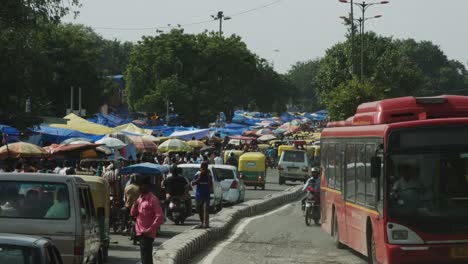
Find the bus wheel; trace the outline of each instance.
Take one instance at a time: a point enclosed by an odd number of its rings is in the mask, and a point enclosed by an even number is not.
[[[336,214],[333,219],[333,236],[335,247],[338,249],[343,249],[344,247],[344,246],[340,241],[339,233],[339,229]]]
[[[373,235],[372,228],[369,229],[368,240],[368,263],[371,264],[378,264],[377,258],[376,255],[376,248],[375,241]]]

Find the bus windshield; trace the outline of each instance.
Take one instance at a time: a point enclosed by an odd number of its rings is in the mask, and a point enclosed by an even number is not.
[[[418,225],[423,222],[443,221],[468,223],[468,152],[442,152],[432,152],[409,154],[398,154],[390,156],[387,161],[387,180],[388,208],[389,216],[393,218],[405,221],[417,221]]]

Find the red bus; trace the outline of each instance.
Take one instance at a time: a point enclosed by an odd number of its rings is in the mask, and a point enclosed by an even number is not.
[[[468,96],[441,96],[420,98],[405,97],[366,103],[359,106],[354,116],[344,121],[330,122],[323,131],[321,137],[321,175],[322,227],[333,237],[338,248],[347,246],[368,257],[369,263],[468,263]]]

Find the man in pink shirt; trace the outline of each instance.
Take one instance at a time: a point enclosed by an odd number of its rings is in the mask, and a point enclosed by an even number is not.
[[[133,205],[131,209],[131,216],[136,219],[136,234],[140,241],[141,264],[153,264],[152,254],[153,250],[153,244],[158,227],[164,223],[164,215],[160,206],[160,203],[157,197],[152,193],[151,193],[149,188],[150,184],[150,178],[145,178],[140,180],[140,195],[136,202]]]

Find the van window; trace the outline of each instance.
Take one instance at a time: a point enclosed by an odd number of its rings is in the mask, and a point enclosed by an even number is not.
[[[37,258],[39,258],[39,255],[37,251],[31,248],[27,247],[23,247],[11,245],[6,245],[0,244],[0,263],[5,264],[23,264],[34,263]]]
[[[301,163],[305,162],[305,152],[299,151],[284,151],[283,157],[283,161],[286,162],[296,162]]]
[[[79,188],[79,195],[81,212],[85,214],[88,218],[92,217],[95,215],[94,208],[92,204],[91,195],[90,197],[89,189],[85,188]]]
[[[217,168],[213,168],[213,170],[215,174],[219,180],[220,181],[226,180],[235,179],[234,173],[233,171],[229,169]]]
[[[20,218],[43,219],[50,219],[65,220],[70,217],[69,192],[66,184],[58,183],[32,182],[0,181],[0,218]]]

